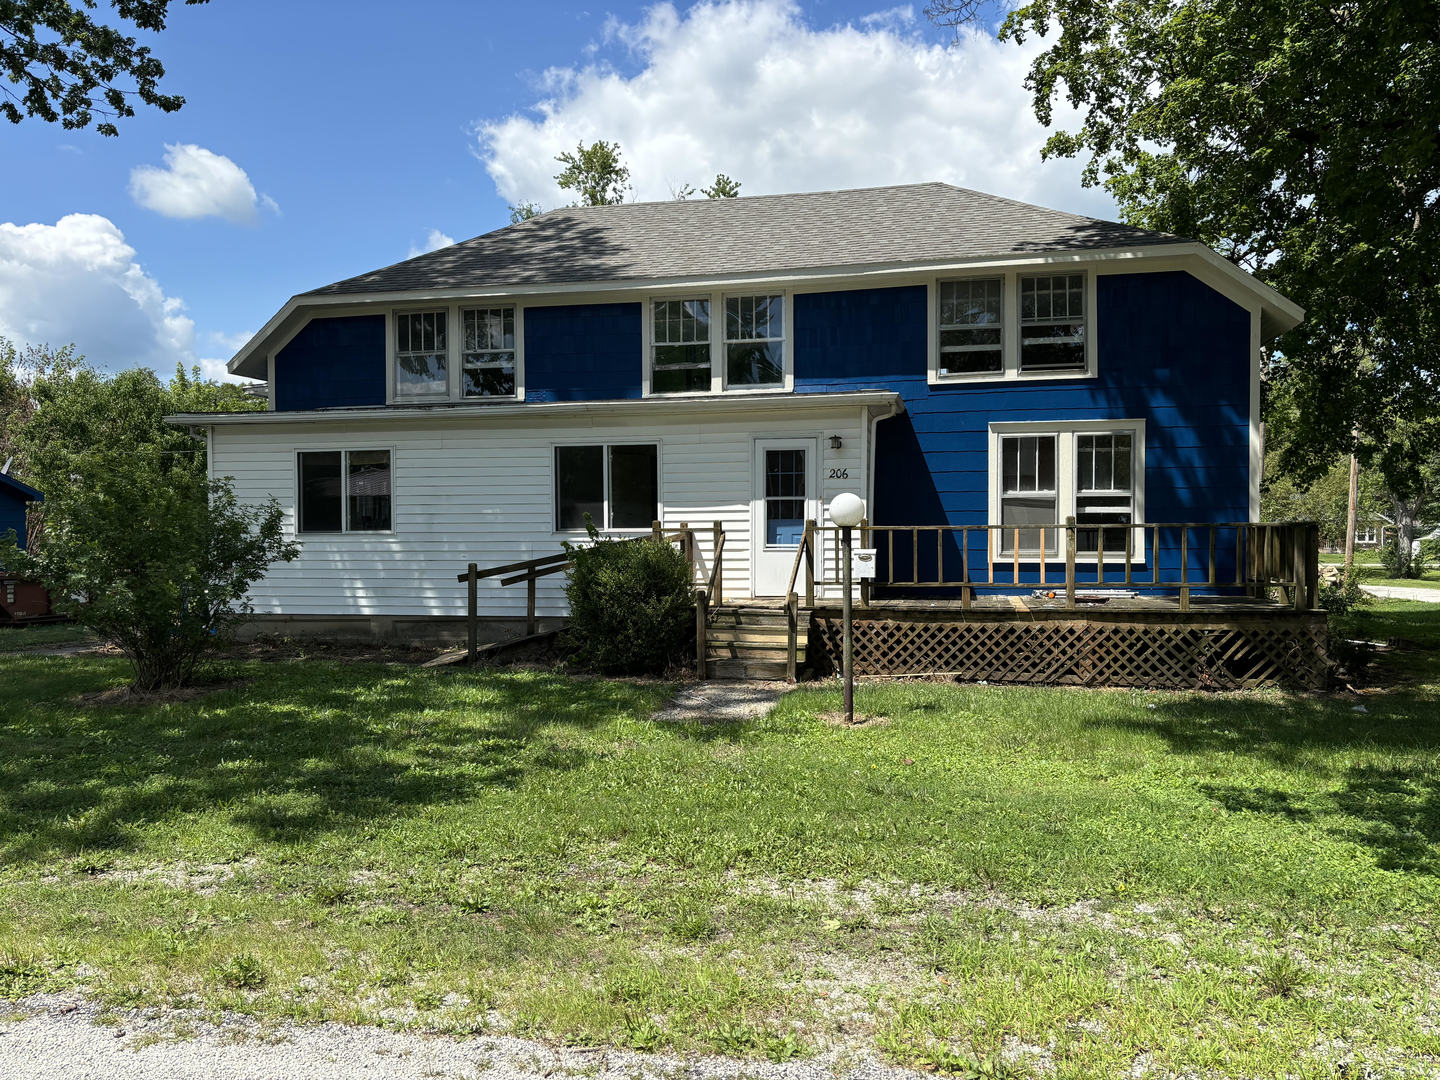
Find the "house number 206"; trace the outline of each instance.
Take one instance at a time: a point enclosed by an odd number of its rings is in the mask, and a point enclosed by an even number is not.
[[[831,468],[829,471],[829,479],[849,479],[849,474],[848,468]]]

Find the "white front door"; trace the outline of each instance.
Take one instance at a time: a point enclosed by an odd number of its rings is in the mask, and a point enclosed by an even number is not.
[[[786,593],[806,518],[818,519],[817,444],[814,438],[757,440],[755,447],[752,511],[752,595],[758,597],[781,596]],[[803,567],[796,586],[798,592],[803,590]]]

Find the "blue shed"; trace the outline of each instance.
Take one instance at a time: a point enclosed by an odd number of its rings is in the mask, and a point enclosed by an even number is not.
[[[43,496],[41,492],[5,473],[0,473],[0,538],[12,530],[17,534],[19,546],[24,549],[26,545],[27,508],[30,503],[43,501]]]

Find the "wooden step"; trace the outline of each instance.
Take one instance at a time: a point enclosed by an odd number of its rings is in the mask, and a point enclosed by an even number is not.
[[[707,658],[764,659],[777,659],[783,661],[788,660],[788,643],[779,644],[742,642],[721,642],[707,641]],[[806,655],[805,643],[801,642],[797,644],[797,663],[803,663]]]
[[[735,611],[719,610],[711,613],[708,625],[717,626],[787,629],[789,623],[788,615],[783,611]],[[808,617],[803,615],[800,620],[802,625],[808,623]]]
[[[788,642],[789,635],[787,627],[753,626],[720,626],[712,625],[707,627],[707,640],[767,643],[777,643],[784,644]],[[806,634],[802,631],[800,637]]]
[[[707,678],[719,680],[782,680],[788,678],[788,667],[786,661],[746,659],[721,659],[707,661]]]

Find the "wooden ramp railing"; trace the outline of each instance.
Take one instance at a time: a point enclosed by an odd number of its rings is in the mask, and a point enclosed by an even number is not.
[[[534,636],[538,632],[537,583],[542,578],[568,570],[572,564],[568,554],[562,551],[555,554],[481,569],[477,563],[470,563],[465,571],[457,575],[457,582],[467,584],[467,655],[472,662],[477,658],[479,644],[478,581],[499,576],[501,588],[521,583],[526,585],[525,636]],[[722,577],[721,570],[725,535],[719,521],[713,524],[714,543],[710,573],[703,590],[697,590],[697,625],[700,655],[704,653],[704,611],[718,594]],[[690,564],[692,582],[698,562],[695,530],[683,521],[675,531],[665,532],[660,521],[653,521],[650,533],[643,536],[620,538],[615,542],[631,542],[649,540],[678,543]]]

